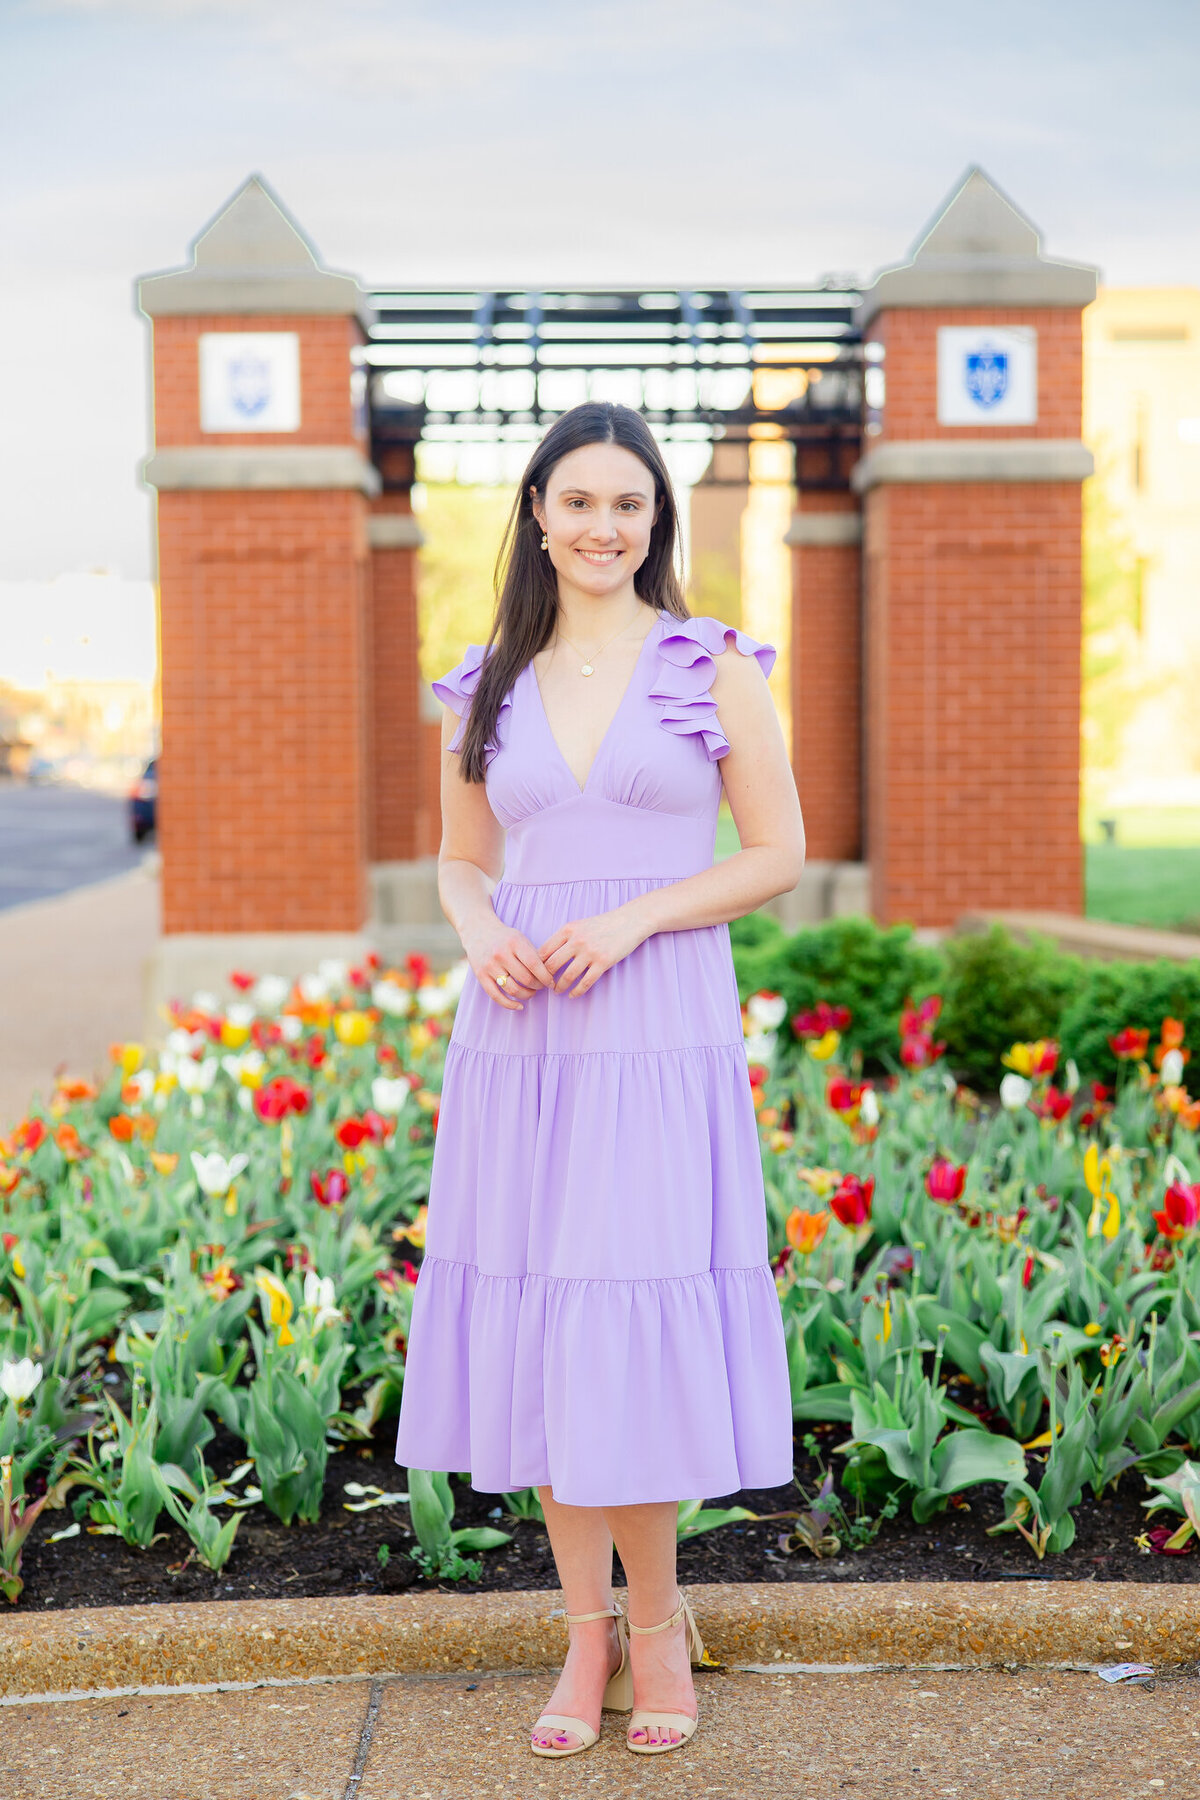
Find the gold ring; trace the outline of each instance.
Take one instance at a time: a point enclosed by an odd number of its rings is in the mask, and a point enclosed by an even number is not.
[[[507,975],[503,973],[495,977],[496,985],[502,988],[506,985],[508,979]]]

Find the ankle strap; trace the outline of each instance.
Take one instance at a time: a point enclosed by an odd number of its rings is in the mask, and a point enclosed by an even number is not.
[[[618,1601],[614,1601],[611,1606],[602,1610],[583,1614],[571,1614],[563,1608],[555,1609],[549,1614],[549,1618],[564,1617],[570,1623],[577,1623],[588,1622],[605,1618],[618,1618],[623,1616],[623,1609]]]
[[[627,1629],[632,1633],[646,1635],[662,1631],[676,1624],[684,1617],[687,1607],[686,1598],[680,1593],[679,1604],[674,1613],[667,1619],[661,1623],[651,1627],[639,1627],[628,1620]]]

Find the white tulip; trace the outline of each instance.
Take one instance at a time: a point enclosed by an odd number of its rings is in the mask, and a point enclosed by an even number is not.
[[[454,1007],[454,996],[450,994],[446,988],[440,985],[427,985],[419,988],[416,993],[417,1006],[424,1016],[433,1016],[446,1013]]]
[[[300,1017],[293,1013],[282,1015],[279,1021],[282,1040],[286,1043],[292,1043],[298,1041],[303,1034],[304,1026]]]
[[[404,1015],[408,1010],[411,998],[411,990],[405,988],[394,981],[385,978],[375,982],[372,988],[372,1002],[382,1012],[394,1015]]]
[[[860,1102],[860,1120],[869,1127],[877,1125],[880,1120],[880,1109],[877,1097],[874,1089],[867,1088],[862,1091]]]
[[[126,1085],[137,1090],[137,1099],[138,1103],[144,1104],[154,1091],[157,1077],[155,1071],[144,1067],[127,1078]]]
[[[286,1000],[290,992],[291,985],[284,977],[274,974],[267,974],[260,978],[253,992],[254,1002],[261,1012],[273,1012],[278,1010]]]
[[[1007,1110],[1016,1111],[1025,1106],[1033,1091],[1031,1082],[1014,1071],[1005,1074],[1000,1083],[999,1095],[1002,1106]]]
[[[773,1032],[758,1032],[745,1035],[744,1046],[748,1062],[761,1062],[770,1063],[773,1059],[777,1041],[777,1034]]]
[[[202,1095],[211,1089],[219,1066],[218,1059],[214,1056],[209,1056],[200,1063],[189,1057],[180,1059],[175,1072],[180,1086],[184,1092],[193,1095]]]
[[[397,1115],[401,1112],[411,1092],[409,1083],[402,1079],[395,1079],[379,1076],[372,1080],[372,1101],[374,1109],[381,1114],[392,1116]]]
[[[0,1389],[14,1405],[29,1399],[35,1391],[43,1377],[43,1366],[27,1357],[18,1361],[6,1360],[0,1367]]]
[[[166,1040],[166,1048],[176,1057],[194,1055],[202,1051],[210,1040],[204,1031],[191,1032],[177,1027],[169,1033]]]
[[[350,964],[345,959],[327,958],[319,961],[317,973],[332,988],[341,989],[345,984]]]
[[[249,1158],[245,1153],[239,1153],[227,1160],[224,1156],[216,1152],[205,1155],[192,1150],[191,1161],[202,1191],[211,1198],[221,1198],[227,1195],[236,1178],[248,1166]]]
[[[206,990],[198,990],[193,994],[191,1003],[192,1009],[213,1015],[219,1015],[222,1010],[221,1002],[216,995]]]
[[[1077,1092],[1080,1085],[1080,1072],[1074,1059],[1068,1058],[1066,1062],[1066,1073],[1063,1091],[1069,1095],[1073,1095]]]
[[[787,1012],[787,1002],[783,996],[759,993],[751,996],[747,1002],[747,1012],[753,1024],[759,1029],[765,1031],[775,1031],[783,1021]]]
[[[298,985],[302,998],[310,1004],[318,1003],[327,997],[330,985],[322,975],[310,973],[300,977]]]
[[[335,1304],[335,1290],[332,1278],[321,1278],[311,1269],[305,1273],[304,1288],[304,1308],[313,1314],[313,1330],[320,1330],[326,1325],[343,1322],[343,1315]]]
[[[464,958],[455,962],[446,973],[443,979],[447,991],[457,999],[463,988],[470,970],[470,965],[468,960]]]
[[[233,1026],[239,1028],[249,1028],[257,1015],[253,1005],[243,1002],[231,1003],[226,1009],[225,1016],[227,1021]]]
[[[1170,1048],[1164,1053],[1160,1067],[1161,1080],[1164,1086],[1175,1086],[1181,1084],[1184,1067],[1184,1060],[1181,1050],[1177,1048]]]

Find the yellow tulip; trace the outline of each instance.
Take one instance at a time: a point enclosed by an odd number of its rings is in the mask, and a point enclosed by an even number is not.
[[[890,1302],[890,1295],[884,1299],[882,1329],[882,1341],[886,1344],[890,1338],[892,1327],[892,1320]]]
[[[408,1030],[408,1043],[411,1060],[415,1060],[429,1049],[433,1041],[432,1035],[426,1026],[419,1024],[415,1024]]]
[[[1121,1218],[1119,1198],[1114,1192],[1110,1192],[1109,1197],[1110,1204],[1102,1229],[1103,1236],[1111,1241],[1117,1235],[1120,1229]]]
[[[234,1050],[240,1049],[249,1039],[250,1031],[248,1026],[233,1023],[228,1019],[222,1019],[220,1031],[220,1041],[224,1047]]]
[[[1099,1323],[1095,1321],[1089,1321],[1083,1329],[1086,1336],[1090,1337],[1094,1337],[1099,1335],[1102,1329]]]
[[[838,1189],[842,1179],[842,1173],[834,1169],[827,1169],[815,1166],[810,1168],[798,1168],[797,1173],[798,1178],[811,1188],[815,1195],[821,1199],[826,1199]]]
[[[1034,1061],[1034,1045],[1027,1043],[1014,1043],[1008,1052],[1002,1054],[1001,1062],[1027,1078],[1030,1076]]]
[[[351,1047],[360,1047],[369,1041],[373,1030],[373,1023],[368,1013],[357,1010],[347,1010],[336,1015],[334,1022],[335,1033],[342,1043]]]
[[[142,1064],[145,1054],[144,1046],[135,1042],[130,1042],[122,1045],[117,1059],[125,1077],[132,1075]]]
[[[840,1042],[840,1033],[833,1028],[824,1033],[820,1039],[814,1040],[809,1040],[806,1047],[809,1055],[816,1060],[824,1062],[829,1060],[835,1054]]]
[[[1027,1450],[1049,1447],[1053,1441],[1053,1435],[1049,1429],[1035,1438],[1024,1443],[1021,1447]],[[1060,1419],[1057,1423],[1057,1431],[1061,1433],[1064,1424]]]
[[[294,1334],[289,1330],[289,1322],[294,1310],[292,1296],[284,1284],[270,1271],[261,1268],[255,1272],[256,1285],[268,1301],[269,1325],[279,1328],[278,1344],[284,1347],[295,1342]]]
[[[1086,1185],[1093,1196],[1099,1197],[1112,1175],[1112,1160],[1116,1153],[1107,1154],[1101,1159],[1098,1147],[1094,1141],[1089,1144],[1084,1157],[1084,1173]]]
[[[237,1214],[237,1199],[236,1184],[230,1186],[224,1201],[224,1215],[231,1217]]]
[[[168,1175],[174,1172],[179,1160],[178,1153],[155,1152],[150,1151],[150,1161],[160,1175]]]

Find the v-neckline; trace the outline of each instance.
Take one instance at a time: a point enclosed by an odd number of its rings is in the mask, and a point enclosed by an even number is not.
[[[659,629],[662,613],[658,611],[652,624],[643,639],[632,671],[590,765],[584,783],[580,785],[565,757],[551,728],[532,658],[526,666],[534,691],[544,730],[562,768],[580,797],[586,797],[594,773],[599,764],[640,672],[649,640]]]

